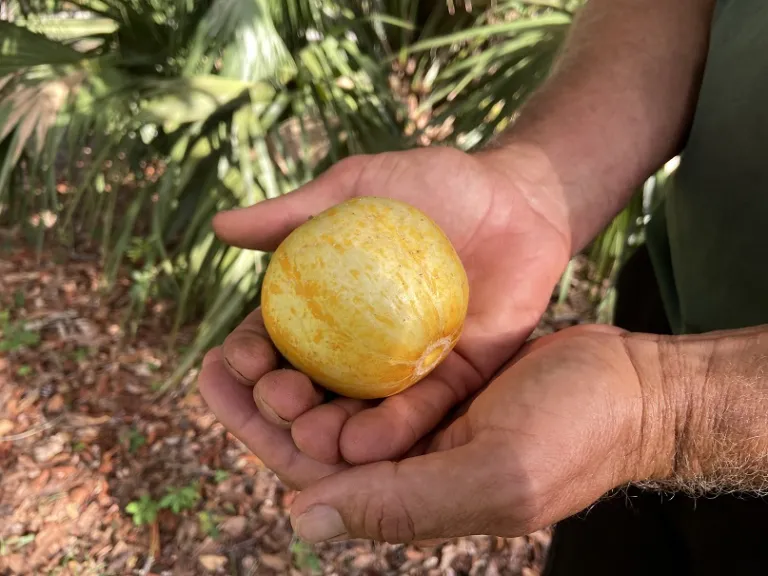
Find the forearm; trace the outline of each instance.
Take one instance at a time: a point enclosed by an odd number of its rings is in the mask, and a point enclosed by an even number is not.
[[[515,157],[526,158],[525,177],[538,185],[530,188],[538,195],[543,188],[552,194],[552,198],[531,198],[549,210],[557,212],[551,219],[568,223],[572,252],[577,252],[597,234],[626,203],[634,190],[656,169],[677,153],[688,129],[706,55],[714,0],[589,0],[574,23],[560,57],[549,79],[527,102],[517,120],[487,153],[497,156],[499,166],[510,165],[512,170],[520,170]]]
[[[706,334],[701,336],[661,337],[629,335],[627,349],[639,374],[644,396],[642,439],[638,450],[642,462],[637,480],[646,485],[693,492],[733,491],[764,492],[768,489],[768,325],[752,328]]]

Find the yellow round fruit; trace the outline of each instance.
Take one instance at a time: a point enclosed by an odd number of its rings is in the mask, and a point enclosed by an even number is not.
[[[327,389],[347,397],[370,399],[387,397],[407,388],[431,372],[453,349],[461,333],[467,312],[469,292],[467,275],[454,247],[440,228],[422,212],[403,202],[377,197],[360,197],[343,202],[310,219],[292,232],[275,251],[266,272],[262,289],[262,313],[266,329],[277,348],[293,366]]]

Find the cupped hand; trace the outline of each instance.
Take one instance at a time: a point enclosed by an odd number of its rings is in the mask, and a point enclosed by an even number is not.
[[[643,437],[646,395],[621,331],[610,327],[576,327],[537,340],[522,351],[518,359],[472,400],[467,410],[435,436],[423,452],[395,462],[376,462],[336,473],[311,485],[298,495],[291,508],[291,521],[299,537],[309,542],[353,538],[362,538],[401,543],[483,534],[512,537],[531,533],[585,509],[611,489],[644,477],[652,445]],[[654,358],[648,343],[637,355]]]
[[[354,196],[384,196],[406,201],[430,215],[451,239],[466,269],[470,285],[469,308],[462,337],[453,352],[427,378],[403,392],[377,403],[340,398],[330,399],[304,375],[283,365],[267,334],[258,308],[228,336],[222,346],[209,352],[199,378],[200,391],[217,418],[288,484],[300,489],[326,475],[354,465],[396,458],[423,448],[433,430],[451,410],[478,391],[525,340],[538,321],[570,255],[570,239],[565,211],[533,175],[534,170],[516,170],[493,154],[470,155],[447,147],[348,158],[299,190],[246,208],[218,214],[213,222],[216,233],[224,242],[248,249],[274,250],[289,233],[314,214]],[[517,162],[525,167],[524,157]]]

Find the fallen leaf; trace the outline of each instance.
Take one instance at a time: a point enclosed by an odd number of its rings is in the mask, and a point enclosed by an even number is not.
[[[13,430],[15,426],[11,420],[7,419],[0,419],[0,436],[4,436]]]
[[[69,495],[70,499],[75,505],[79,507],[83,505],[86,500],[87,500],[93,491],[84,485],[80,485],[70,490]]]
[[[58,466],[50,470],[54,478],[59,479],[63,479],[71,476],[77,473],[77,469],[76,466],[68,465],[63,466]]]
[[[210,572],[215,572],[225,567],[228,561],[225,556],[217,555],[203,555],[198,558],[199,562],[203,568]]]
[[[417,549],[409,547],[405,551],[405,555],[408,560],[414,562],[420,562],[424,557],[424,553]]]
[[[499,576],[500,573],[497,565],[495,561],[496,560],[491,560],[485,572],[485,576]]]
[[[280,556],[271,554],[262,554],[259,558],[260,565],[261,565],[276,571],[280,574],[283,574],[288,564],[288,562]]]
[[[67,538],[69,531],[68,526],[58,523],[49,523],[44,526],[35,537],[35,549],[28,559],[30,567],[36,567],[47,558],[55,554],[65,547]]]
[[[363,569],[373,565],[376,560],[376,556],[374,554],[363,552],[357,554],[352,562],[353,567],[357,569]]]
[[[247,527],[247,519],[243,516],[235,516],[226,519],[220,526],[220,530],[235,539],[240,537],[245,531]]]
[[[32,476],[32,474],[36,474],[35,478],[31,484],[32,489],[38,492],[41,491],[50,478],[51,474],[51,470],[46,468],[41,471],[38,469],[34,471],[30,471],[30,479]]]
[[[50,398],[47,403],[46,406],[47,411],[51,413],[57,413],[61,411],[65,406],[65,402],[64,398],[62,394],[56,394]]]
[[[15,553],[17,554],[10,554],[4,558],[0,558],[0,566],[9,569],[11,574],[22,574],[27,566],[27,558],[21,554]]]
[[[44,443],[33,448],[33,453],[35,460],[39,463],[48,462],[63,451],[66,443],[69,439],[65,433],[59,433],[53,436],[52,436]]]

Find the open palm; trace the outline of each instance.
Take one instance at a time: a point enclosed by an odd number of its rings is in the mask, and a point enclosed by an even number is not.
[[[450,411],[480,389],[525,340],[545,309],[552,289],[570,254],[566,225],[547,209],[549,198],[532,183],[495,164],[491,155],[470,155],[448,148],[434,148],[395,153],[354,157],[340,163],[299,191],[240,210],[219,214],[213,223],[219,238],[235,246],[272,251],[286,235],[312,215],[353,196],[384,196],[406,201],[428,214],[449,236],[464,264],[470,283],[469,309],[462,337],[451,355],[428,377],[403,392],[379,402],[328,397],[304,375],[282,364],[264,329],[259,308],[231,333],[223,345],[207,355],[199,382],[202,395],[221,422],[288,483],[300,488],[324,476],[356,464],[398,458],[418,447]]]
[[[358,466],[313,483],[298,495],[291,507],[291,522],[299,537],[313,543],[330,539],[366,538],[395,543],[420,542],[479,534],[515,537],[549,526],[588,507],[611,489],[651,476],[658,447],[644,437],[644,404],[650,392],[636,370],[637,357],[654,359],[659,354],[652,339],[627,339],[624,331],[610,326],[577,326],[533,341],[468,404],[463,411],[423,449],[396,462],[380,462]]]

